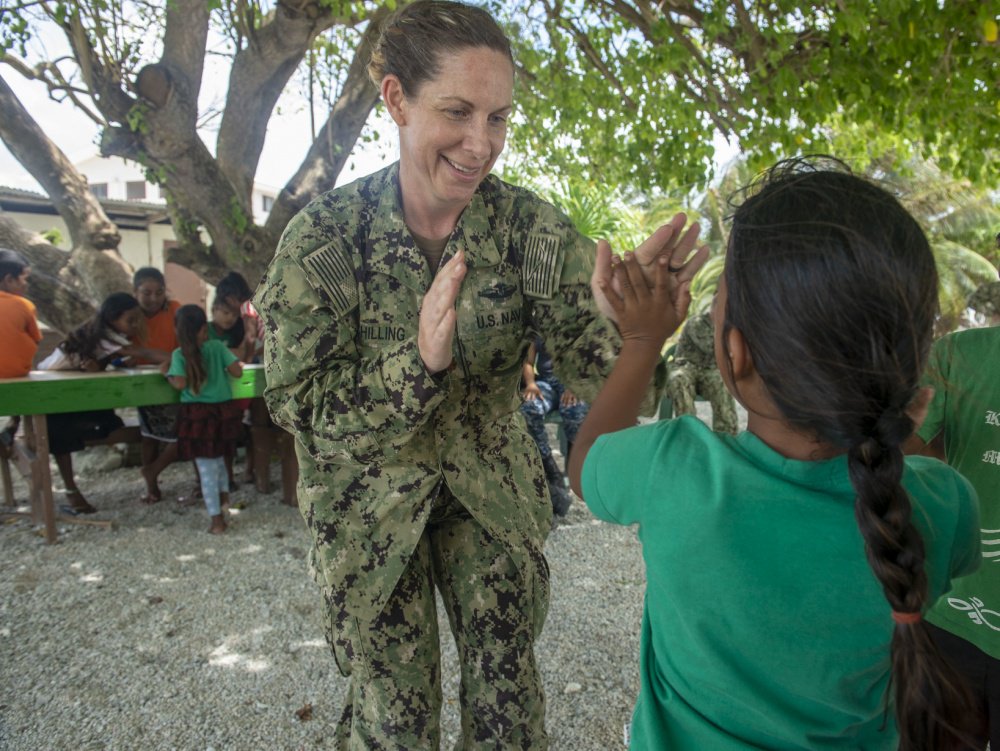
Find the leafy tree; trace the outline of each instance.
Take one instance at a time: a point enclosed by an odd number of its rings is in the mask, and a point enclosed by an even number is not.
[[[909,145],[943,166],[985,184],[995,183],[1000,171],[996,142],[1000,121],[996,92],[1000,75],[995,4],[972,0],[825,0],[748,3],[743,0],[524,0],[497,2],[492,4],[518,28],[521,127],[516,140],[564,171],[581,173],[586,180],[650,188],[704,184],[712,171],[712,131],[738,142],[756,168],[775,160],[776,156],[827,150],[824,126],[831,117],[874,126],[894,145]]]
[[[78,107],[101,128],[101,154],[128,158],[144,166],[149,179],[163,186],[178,245],[168,256],[214,282],[230,268],[256,279],[270,259],[287,221],[322,190],[329,189],[345,164],[377,100],[377,91],[367,79],[366,67],[373,38],[390,5],[346,0],[174,0],[156,4],[106,0],[63,2],[17,0],[0,5],[0,61],[11,71],[45,86],[53,98]],[[29,256],[43,293],[36,298],[43,319],[62,329],[77,321],[108,292],[129,287],[129,270],[116,251],[121,237],[79,174],[0,77],[0,139],[49,194],[68,227],[72,249],[67,255],[0,216],[0,240]],[[285,184],[263,225],[254,223],[250,199],[268,122],[281,95],[313,49],[312,66],[323,64],[330,102],[310,151]],[[199,102],[207,56],[220,55],[230,61],[227,95],[220,109],[206,108]],[[49,56],[41,36],[55,32],[64,38],[70,54]],[[203,141],[200,126],[208,119],[218,119],[218,132],[212,149]]]
[[[998,71],[995,12],[978,0],[823,0],[756,4],[683,0],[484,0],[511,27],[517,48],[518,107],[508,149],[527,171],[539,176],[561,173],[607,189],[612,199],[669,188],[681,195],[706,183],[712,170],[713,130],[737,141],[756,167],[780,154],[820,149],[829,143],[823,128],[832,119],[875,126],[894,147],[938,155],[940,164],[987,186],[1000,174],[994,141],[999,128],[995,93]],[[232,267],[255,279],[266,265],[289,218],[317,194],[333,185],[359,138],[377,138],[365,125],[378,97],[364,72],[371,42],[394,0],[167,0],[152,3],[123,0],[7,0],[0,8],[0,72],[28,77],[56,98],[85,112],[102,129],[101,152],[138,161],[164,190],[179,245],[168,256],[212,281]],[[67,224],[72,251],[65,253],[0,217],[0,240],[30,256],[42,294],[36,296],[43,318],[60,328],[79,320],[104,294],[127,286],[129,270],[116,252],[120,236],[78,173],[0,78],[0,138],[49,194]],[[249,201],[267,126],[282,91],[304,86],[310,95],[318,87],[323,108],[308,155],[291,173],[264,225],[255,224]],[[221,56],[230,64],[226,97],[217,107],[200,101],[207,56]],[[64,38],[69,54],[49,54],[43,42],[52,31]],[[209,120],[218,128],[212,146],[202,140]],[[598,207],[585,190],[579,209]]]

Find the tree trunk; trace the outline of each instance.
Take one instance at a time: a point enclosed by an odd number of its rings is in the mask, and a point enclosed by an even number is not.
[[[44,133],[20,102],[4,80],[0,76],[0,137],[14,156],[43,187],[67,226],[73,247],[59,273],[60,282],[79,288],[90,302],[98,304],[111,292],[131,289],[131,273],[128,265],[116,251],[121,239],[116,225],[108,218],[100,204],[90,191],[85,177],[78,172],[66,156]]]
[[[0,212],[0,246],[14,250],[22,254],[31,264],[28,297],[35,303],[39,318],[48,325],[64,334],[90,317],[96,309],[94,301],[84,298],[78,290],[64,280],[64,275],[70,254],[50,244],[40,235],[29,232]]]

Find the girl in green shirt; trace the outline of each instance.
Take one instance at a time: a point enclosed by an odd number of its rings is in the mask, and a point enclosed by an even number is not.
[[[919,388],[937,308],[937,274],[928,242],[919,226],[889,193],[841,169],[797,161],[775,167],[735,213],[724,271],[712,309],[716,359],[727,387],[748,411],[748,431],[736,437],[715,433],[690,416],[634,428],[640,397],[658,362],[663,341],[683,322],[690,300],[689,285],[671,277],[674,269],[661,259],[655,284],[649,289],[631,253],[599,284],[616,314],[624,346],[609,379],[592,405],[570,458],[570,481],[597,516],[622,524],[638,523],[648,575],[641,644],[641,689],[631,724],[633,749],[867,749],[954,749],[967,740],[973,723],[968,692],[936,651],[922,616],[955,578],[974,569],[979,561],[978,511],[974,489],[957,472],[935,459],[902,457],[901,445],[923,418],[930,394]]]
[[[181,460],[194,459],[198,468],[203,497],[212,522],[208,532],[216,535],[225,532],[226,524],[220,504],[228,501],[229,483],[224,458],[234,445],[241,428],[241,410],[233,404],[228,376],[239,377],[242,373],[241,363],[220,340],[209,340],[207,319],[204,311],[197,305],[186,305],[178,309],[175,319],[177,338],[180,345],[173,353],[167,377],[171,385],[181,392],[181,405],[178,421],[178,455]]]

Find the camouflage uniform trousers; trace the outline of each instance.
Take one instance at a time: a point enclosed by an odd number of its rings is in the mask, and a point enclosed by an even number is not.
[[[735,435],[738,428],[735,401],[727,389],[718,370],[714,368],[700,368],[686,364],[671,367],[668,382],[668,393],[673,402],[675,415],[696,414],[695,398],[698,393],[710,402],[712,410],[712,429],[717,432],[723,432]]]
[[[438,623],[434,586],[440,591],[457,644],[461,673],[461,737],[455,749],[548,749],[548,738],[544,728],[544,694],[534,655],[530,604],[526,600],[515,565],[507,552],[446,490],[435,504],[426,530],[384,610],[370,623],[349,617],[337,625],[330,616],[327,635],[342,673],[351,677],[344,711],[337,728],[335,747],[340,751],[429,751],[439,749],[442,698]]]
[[[588,405],[580,401],[571,406],[562,406],[561,401],[565,388],[557,379],[537,380],[536,383],[543,398],[523,402],[521,406],[522,413],[525,417],[528,430],[538,447],[546,468],[551,460],[552,451],[545,428],[544,419],[550,413],[557,410],[562,420],[563,429],[568,443],[572,445],[580,427],[588,412]]]

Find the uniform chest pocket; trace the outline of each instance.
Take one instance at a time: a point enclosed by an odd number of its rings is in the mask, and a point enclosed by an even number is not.
[[[357,337],[357,344],[362,358],[375,358],[381,351],[395,347],[407,339],[416,337],[419,323],[419,297],[414,291],[398,285],[394,289],[387,278],[377,277],[360,291],[359,315]]]
[[[456,355],[467,375],[493,375],[521,368],[527,316],[519,294],[515,300],[503,305],[481,305],[472,310],[460,311],[457,330]]]

